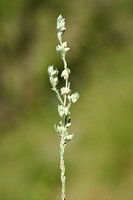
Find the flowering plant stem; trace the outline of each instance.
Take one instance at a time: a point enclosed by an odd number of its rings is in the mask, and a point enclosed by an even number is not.
[[[62,187],[61,192],[61,200],[65,200],[65,178],[66,180],[65,172],[65,168],[64,157],[64,153],[65,147],[66,145],[63,137],[61,137],[60,144],[60,162],[61,176]]]
[[[57,69],[56,68],[55,70],[53,65],[48,67],[48,71],[50,82],[52,86],[52,90],[55,91],[55,92],[60,103],[58,106],[58,112],[61,118],[60,125],[61,126],[55,125],[54,124],[54,128],[56,132],[60,137],[60,160],[61,180],[62,185],[61,192],[61,200],[65,200],[65,181],[66,179],[65,172],[64,153],[67,142],[71,140],[73,138],[74,134],[69,134],[67,130],[68,128],[71,124],[70,112],[69,109],[71,108],[72,104],[76,102],[78,99],[80,94],[76,93],[71,94],[70,84],[68,81],[69,76],[70,72],[70,69],[67,67],[66,56],[67,51],[71,48],[67,47],[67,42],[62,42],[62,36],[66,29],[65,26],[65,20],[60,14],[59,17],[57,19],[57,29],[58,31],[57,36],[60,44],[56,47],[56,50],[61,53],[61,57],[63,61],[64,67],[64,68],[61,74],[61,77],[63,77],[65,81],[65,87],[61,88],[60,92],[56,87],[58,83],[58,73],[59,73]],[[62,98],[63,95],[63,100]]]

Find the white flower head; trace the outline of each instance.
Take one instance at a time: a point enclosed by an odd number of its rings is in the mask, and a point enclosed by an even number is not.
[[[62,78],[67,79],[69,77],[69,73],[67,69],[66,69],[62,71],[61,77],[64,77]]]
[[[70,91],[70,89],[66,87],[62,87],[64,88],[61,88],[61,95],[65,95],[69,93]]]

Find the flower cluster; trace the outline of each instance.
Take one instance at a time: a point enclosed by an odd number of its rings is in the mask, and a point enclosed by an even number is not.
[[[59,17],[57,19],[57,28],[58,32],[64,32],[66,30],[65,25],[65,19],[61,16],[63,15],[59,15]]]
[[[50,82],[52,86],[52,88],[56,93],[59,100],[61,104],[59,105],[58,106],[58,112],[60,116],[62,119],[61,123],[62,125],[59,132],[59,128],[57,125],[55,129],[58,134],[60,133],[60,134],[64,132],[66,133],[68,131],[62,127],[68,127],[71,125],[69,115],[70,115],[70,111],[69,110],[72,104],[76,102],[78,100],[79,96],[78,92],[71,94],[70,84],[68,81],[70,70],[67,66],[67,61],[66,63],[65,56],[66,52],[71,48],[67,47],[67,42],[62,42],[62,36],[65,30],[66,30],[65,25],[65,19],[61,16],[63,15],[59,15],[59,16],[57,19],[57,29],[58,31],[57,36],[60,44],[56,47],[56,50],[61,53],[61,55],[64,65],[64,69],[61,74],[61,77],[64,78],[65,82],[65,86],[60,89],[60,92],[56,87],[58,83],[58,70],[56,69],[54,69],[53,65],[51,65],[48,67],[48,71]],[[63,95],[64,99],[63,101],[62,97]],[[68,119],[69,117],[69,121]]]
[[[62,42],[62,36],[66,29],[65,26],[65,19],[61,16],[63,15],[59,15],[59,17],[57,19],[57,29],[58,31],[57,36],[59,40],[60,44],[60,45],[57,46],[56,49],[58,52],[61,52],[61,56],[64,57],[67,51],[69,51],[69,49],[71,48],[67,47],[67,40],[66,42]]]

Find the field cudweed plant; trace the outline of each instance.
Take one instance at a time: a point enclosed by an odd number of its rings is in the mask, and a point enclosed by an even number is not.
[[[61,14],[57,19],[57,36],[59,41],[59,45],[55,48],[61,55],[62,61],[63,59],[64,68],[61,74],[61,76],[64,80],[65,84],[60,90],[58,88],[57,90],[58,78],[59,73],[57,69],[55,69],[53,65],[49,66],[48,69],[49,79],[52,86],[52,88],[51,88],[56,94],[59,101],[58,110],[59,116],[61,117],[61,121],[58,123],[61,125],[54,125],[54,128],[56,132],[60,137],[60,160],[61,180],[62,186],[61,191],[61,200],[65,200],[65,182],[66,178],[65,173],[64,154],[65,149],[67,142],[71,140],[73,138],[74,134],[69,134],[68,132],[68,128],[69,128],[71,124],[70,109],[72,105],[73,104],[78,101],[79,95],[76,91],[76,93],[71,93],[70,82],[68,81],[70,73],[70,69],[67,66],[66,58],[66,54],[70,49],[67,45],[67,41],[63,42],[62,40],[62,36],[66,30],[65,25],[65,20],[62,16]]]

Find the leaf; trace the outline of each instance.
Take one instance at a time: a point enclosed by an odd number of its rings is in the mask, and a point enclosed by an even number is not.
[[[57,127],[55,123],[54,125],[54,129],[57,133]]]
[[[62,127],[63,123],[63,122],[61,121],[59,122]]]
[[[67,129],[71,124],[71,118],[69,116],[68,120],[66,116],[65,121],[65,125]]]
[[[70,135],[67,135],[65,138],[65,139],[67,142],[71,140],[73,138],[74,134],[74,133]]]
[[[67,128],[71,126],[71,123],[67,123],[66,125],[66,129]]]
[[[58,127],[55,123],[54,125],[54,129],[59,136],[61,133],[59,127],[59,125]]]

